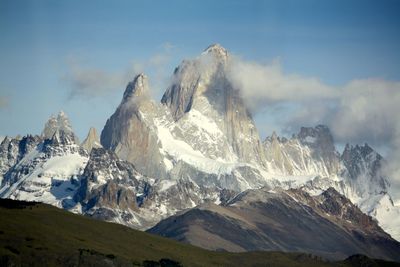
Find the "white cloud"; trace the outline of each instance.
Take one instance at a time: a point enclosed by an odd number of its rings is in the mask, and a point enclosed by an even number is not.
[[[138,74],[144,72],[150,77],[151,88],[156,88],[156,90],[160,90],[163,85],[167,83],[170,70],[166,68],[171,58],[171,54],[174,48],[170,43],[166,43],[161,46],[162,51],[152,56],[147,60],[142,61],[136,60],[132,60],[130,65],[125,69],[115,72],[111,72],[101,68],[85,67],[80,60],[78,60],[70,57],[67,63],[68,70],[66,74],[64,75],[63,80],[69,84],[69,89],[70,97],[85,96],[87,97],[102,96],[114,91],[120,91]],[[153,92],[153,94],[157,94],[157,92]]]
[[[358,80],[352,81],[342,88],[336,113],[332,122],[332,127],[336,136],[341,139],[360,140],[360,138],[372,140],[381,140],[385,142],[394,138],[396,134],[396,129],[400,124],[400,83],[374,79],[369,79],[365,80]]]
[[[247,62],[233,56],[228,69],[228,77],[236,88],[241,89],[243,96],[247,101],[249,106],[254,110],[271,103],[284,102],[290,101],[295,102],[306,102],[312,99],[330,99],[336,97],[337,93],[335,89],[320,82],[317,78],[309,77],[305,77],[295,74],[287,74],[283,73],[281,65],[279,61],[275,61],[270,64],[261,65],[255,62]]]
[[[388,152],[386,156],[388,163],[386,171],[400,196],[400,82],[387,81],[382,79],[375,79],[353,80],[343,86],[337,87],[330,86],[313,77],[307,77],[296,74],[287,74],[283,72],[281,64],[277,61],[264,65],[253,62],[246,62],[234,56],[229,67],[228,74],[229,79],[235,87],[241,90],[243,96],[251,109],[256,112],[263,108],[271,112],[276,106],[290,105],[294,111],[283,113],[282,120],[277,120],[282,128],[277,130],[289,129],[293,131],[300,126],[320,124],[325,124],[330,127],[336,140],[341,143],[347,142],[356,143],[362,143],[367,142],[375,146],[385,147]]]

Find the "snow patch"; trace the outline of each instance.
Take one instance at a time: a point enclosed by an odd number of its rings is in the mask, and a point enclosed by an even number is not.
[[[173,186],[174,186],[178,183],[174,180],[161,180],[159,183],[159,190],[160,192],[165,191],[172,187]]]
[[[48,161],[44,163],[42,169],[44,174],[51,177],[55,178],[59,178],[63,179],[68,178],[73,175],[79,175],[87,162],[88,159],[78,154],[70,154],[68,155],[51,157]]]

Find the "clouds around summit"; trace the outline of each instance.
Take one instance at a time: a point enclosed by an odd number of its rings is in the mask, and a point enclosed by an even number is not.
[[[342,144],[348,143],[357,144],[368,143],[380,152],[384,151],[389,164],[386,169],[388,176],[393,177],[392,183],[400,188],[400,169],[397,165],[400,159],[400,82],[376,78],[350,80],[342,85],[331,85],[324,82],[317,77],[307,76],[296,73],[288,73],[280,60],[274,60],[266,64],[247,60],[231,54],[227,72],[227,77],[234,87],[240,90],[249,108],[253,114],[259,117],[258,126],[264,134],[271,134],[273,130],[290,135],[297,132],[301,126],[314,126],[318,124],[324,124],[329,126],[337,143]],[[131,61],[127,68],[113,72],[104,69],[84,67],[83,63],[73,59],[68,62],[68,72],[63,78],[65,82],[69,83],[69,93],[71,98],[78,97],[105,97],[110,92],[122,91],[133,77],[140,72],[150,73],[149,80],[153,98],[158,99],[168,86],[171,78],[172,70],[169,65],[174,47],[168,43],[163,45],[160,51],[151,56],[146,60]]]
[[[316,77],[309,77],[295,73],[287,73],[281,61],[274,60],[267,64],[262,64],[255,61],[249,61],[233,54],[227,69],[227,77],[234,87],[240,90],[248,106],[253,114],[261,118],[258,122],[258,128],[271,127],[260,131],[265,135],[275,130],[290,135],[297,132],[301,126],[314,126],[318,124],[324,124],[329,126],[337,143],[342,144],[348,143],[357,144],[369,143],[380,152],[384,151],[389,164],[387,168],[388,176],[399,177],[392,182],[400,187],[400,169],[397,165],[400,159],[400,82],[376,78],[351,80],[341,86],[333,86],[325,83]],[[162,51],[151,56],[148,60],[134,61],[126,68],[116,72],[112,72],[98,68],[86,68],[77,61],[69,61],[69,72],[65,75],[64,80],[69,83],[70,97],[106,97],[109,92],[122,91],[135,74],[142,72],[148,73],[150,70],[149,81],[153,98],[158,98],[164,91],[168,87],[172,72],[168,65],[171,58],[172,45],[163,45]],[[265,122],[269,126],[261,125]]]

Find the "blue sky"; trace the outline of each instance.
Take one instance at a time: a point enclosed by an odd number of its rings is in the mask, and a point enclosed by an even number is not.
[[[71,82],[72,69],[99,71],[112,77],[125,77],[121,73],[127,73],[132,79],[135,73],[131,65],[140,65],[149,75],[155,89],[155,96],[159,98],[168,85],[163,83],[182,59],[195,57],[211,43],[220,43],[231,52],[248,61],[256,61],[262,64],[279,59],[284,72],[310,77],[315,77],[325,84],[332,86],[342,86],[355,79],[379,78],[390,81],[400,81],[400,1],[394,1],[224,1],[10,1],[0,0],[0,135],[38,134],[49,116],[63,109],[69,116],[80,139],[85,136],[90,126],[95,126],[99,132],[120,101],[125,87],[123,80],[116,88],[83,94],[76,93],[76,83]],[[279,127],[280,116],[286,116],[288,111],[277,105],[272,112],[262,112],[256,116],[262,135],[270,134],[273,126]]]

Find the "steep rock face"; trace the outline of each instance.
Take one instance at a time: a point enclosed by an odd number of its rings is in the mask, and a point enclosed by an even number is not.
[[[217,45],[209,47],[198,59],[183,62],[175,71],[171,87],[167,90],[162,99],[162,104],[156,104],[148,98],[148,85],[144,75],[137,76],[133,82],[129,84],[124,94],[124,98],[116,111],[107,122],[101,134],[101,142],[104,147],[113,151],[121,158],[134,164],[139,171],[145,175],[152,177],[166,179],[188,179],[200,186],[216,186],[238,191],[253,187],[261,186],[266,182],[258,168],[264,168],[265,163],[264,152],[254,123],[240,96],[239,91],[231,86],[226,77],[225,71],[229,56],[225,49]]]
[[[206,248],[216,250],[241,251],[264,250],[299,251],[307,252],[333,259],[339,259],[357,253],[393,260],[399,260],[400,243],[394,240],[380,228],[374,220],[364,214],[348,200],[332,189],[315,198],[300,190],[291,190],[287,191],[280,189],[273,190],[265,189],[244,191],[224,206],[217,206],[213,204],[206,204],[162,221],[148,231]]]
[[[355,145],[357,146],[351,146],[347,144],[342,154],[341,158],[346,168],[344,175],[350,178],[349,181],[351,185],[358,194],[358,195],[363,196],[374,195],[387,192],[387,189],[389,185],[382,173],[382,165],[384,161],[381,155],[376,152],[367,144],[363,146]]]
[[[300,131],[297,136],[301,143],[311,148],[313,152],[313,157],[322,159],[326,166],[329,173],[333,174],[337,174],[340,168],[339,163],[339,155],[334,145],[333,137],[328,127],[323,125],[319,125],[315,127],[302,127]]]
[[[91,127],[87,136],[83,142],[82,141],[81,146],[85,149],[90,153],[93,148],[98,148],[102,147],[100,143],[100,141],[99,137],[95,128]]]
[[[121,160],[111,151],[100,148],[93,148],[91,152],[89,160],[82,175],[81,186],[75,195],[74,200],[81,205],[83,214],[89,215],[99,219],[121,223],[136,228],[140,227],[141,222],[137,219],[137,214],[140,202],[140,196],[144,196],[148,192],[149,185],[141,175],[139,174],[131,163]]]
[[[327,177],[339,175],[342,168],[339,155],[335,148],[332,136],[327,126],[319,125],[314,128],[310,127],[302,127],[299,133],[290,139],[280,138],[274,133],[271,137],[267,137],[263,143],[268,164],[269,170],[278,174],[287,175],[306,175]]]
[[[219,147],[217,153],[213,156],[233,160],[236,156],[240,162],[247,162],[259,165],[265,163],[263,151],[257,130],[251,116],[242,99],[239,89],[232,86],[226,76],[226,69],[230,61],[230,57],[227,51],[219,45],[212,45],[204,51],[202,55],[198,58],[190,61],[185,61],[175,70],[172,85],[168,88],[163,97],[162,101],[170,110],[176,121],[185,120],[185,117],[199,116],[199,114],[207,118],[213,124],[210,128],[221,132],[219,142],[211,145]],[[208,153],[207,156],[212,156],[212,153]],[[192,136],[187,137],[189,140]]]
[[[140,74],[127,86],[121,103],[113,115],[108,120],[101,134],[101,143],[106,149],[110,149],[116,153],[120,158],[135,164],[140,172],[152,177],[167,177],[165,166],[163,169],[163,158],[160,152],[160,148],[157,135],[154,129],[154,118],[161,114],[159,108],[149,97],[147,76]]]
[[[374,215],[373,204],[367,201],[371,196],[379,196],[380,192],[386,192],[382,183],[376,183],[368,190],[362,189],[364,183],[369,183],[370,176],[358,175],[360,183],[356,183],[348,169],[354,168],[339,155],[334,146],[333,138],[328,128],[322,125],[314,127],[302,127],[299,132],[290,139],[280,138],[275,135],[266,139],[262,145],[251,117],[240,95],[240,88],[233,88],[226,76],[226,69],[230,63],[230,54],[219,45],[212,45],[197,58],[192,60],[186,60],[175,70],[171,85],[164,94],[160,104],[156,104],[149,99],[147,80],[144,75],[139,75],[128,85],[121,103],[117,110],[107,122],[101,136],[101,141],[104,147],[113,151],[121,158],[134,164],[138,171],[146,176],[159,179],[187,181],[196,186],[207,188],[219,187],[239,192],[251,188],[257,188],[262,186],[292,188],[303,188],[315,196],[332,186],[362,208],[364,212]],[[374,174],[378,171],[369,171],[373,164],[361,168],[362,172]]]
[[[278,136],[273,135],[264,141],[265,153],[269,172],[275,173],[281,175],[301,175],[316,176],[320,175],[324,177],[329,177],[329,173],[327,168],[321,159],[313,157],[313,150],[309,147],[304,145],[296,138],[289,139],[276,137]]]

